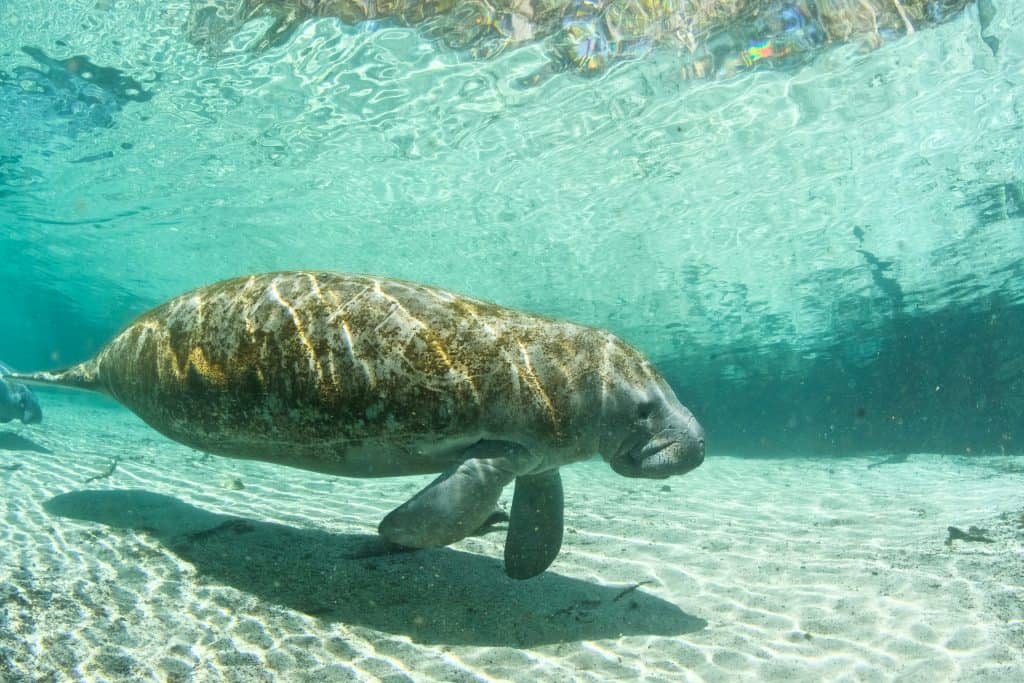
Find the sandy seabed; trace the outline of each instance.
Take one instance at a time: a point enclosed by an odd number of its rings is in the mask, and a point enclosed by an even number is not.
[[[360,480],[331,477],[266,464],[211,457],[167,441],[112,402],[74,393],[41,392],[47,420],[39,426],[0,425],[0,680],[5,681],[564,681],[1021,681],[1024,672],[1024,458],[1011,456],[805,457],[753,458],[714,455],[690,475],[665,481],[626,480],[597,461],[564,468],[567,531],[562,553],[546,575],[521,583],[506,578],[501,565],[503,532],[472,537],[450,548],[387,555],[373,533],[378,519],[425,484],[430,477]],[[954,525],[977,540],[948,540]]]

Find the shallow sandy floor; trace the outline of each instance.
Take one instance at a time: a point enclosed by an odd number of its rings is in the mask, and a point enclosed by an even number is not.
[[[373,534],[377,520],[430,478],[351,481],[268,465],[208,457],[165,440],[118,406],[75,393],[41,393],[47,420],[42,426],[0,425],[0,679],[11,682],[44,680],[315,681],[580,681],[799,680],[1024,681],[1024,458],[919,455],[883,464],[887,457],[753,459],[716,455],[691,475],[665,482],[621,479],[597,461],[565,469],[567,532],[562,554],[547,574],[526,582],[512,582],[501,571],[502,533],[471,538],[447,549],[384,556]],[[989,541],[947,541],[949,526],[982,528]],[[115,457],[120,460],[110,477],[85,481],[106,472]]]

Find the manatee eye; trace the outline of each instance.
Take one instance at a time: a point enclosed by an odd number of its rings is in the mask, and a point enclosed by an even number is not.
[[[650,417],[654,411],[654,403],[651,401],[645,401],[637,404],[637,415],[639,419],[644,420]]]

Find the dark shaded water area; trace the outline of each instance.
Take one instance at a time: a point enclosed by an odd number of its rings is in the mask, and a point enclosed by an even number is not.
[[[853,329],[844,338],[812,354],[782,345],[758,349],[711,349],[707,363],[694,367],[670,360],[661,363],[679,393],[702,419],[716,448],[739,452],[790,453],[797,451],[846,453],[868,451],[963,453],[1020,453],[1024,447],[1024,306],[1008,304],[1002,296],[989,296],[968,306],[950,307],[929,315],[905,315],[890,319],[881,329],[859,334]]]

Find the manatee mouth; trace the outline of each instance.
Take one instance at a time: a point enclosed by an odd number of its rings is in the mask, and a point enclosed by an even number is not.
[[[674,439],[651,439],[640,448],[626,450],[609,463],[613,470],[623,476],[638,478],[662,479],[675,475],[683,474],[697,467],[703,462],[705,449],[703,439],[682,442]]]
[[[651,467],[663,464],[668,464],[670,460],[669,454],[666,453],[670,446],[674,445],[673,441],[653,446],[649,443],[641,450],[639,460],[641,467]]]

